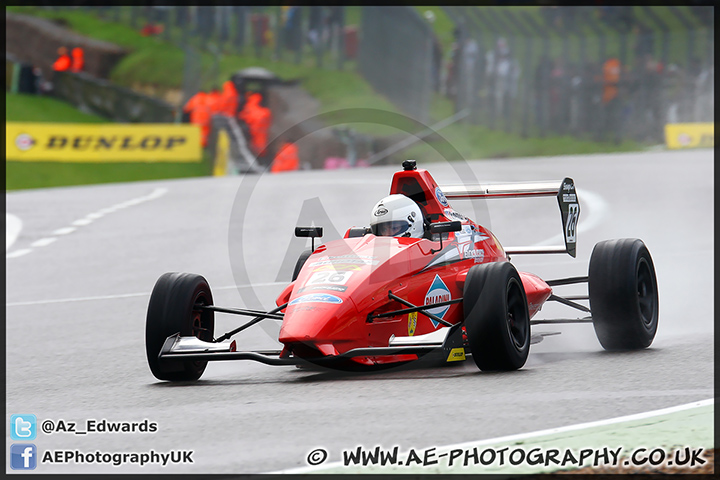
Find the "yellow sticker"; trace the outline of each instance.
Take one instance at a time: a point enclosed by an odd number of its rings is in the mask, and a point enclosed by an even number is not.
[[[462,361],[466,360],[465,353],[465,351],[463,347],[459,347],[457,348],[453,348],[450,352],[448,357],[446,361],[449,362],[458,361]]]
[[[213,169],[213,176],[223,176],[227,175],[228,160],[230,143],[228,135],[225,130],[221,130],[218,134],[214,166]]]
[[[408,334],[409,336],[413,336],[415,332],[417,324],[417,312],[412,312],[408,314]]]
[[[714,147],[714,123],[678,123],[676,124],[666,124],[665,129],[666,145],[671,149],[705,147],[710,148]]]
[[[190,124],[96,124],[12,122],[6,124],[6,159],[13,161],[104,162],[154,162],[158,161],[179,162],[200,162],[202,158],[199,126]]]

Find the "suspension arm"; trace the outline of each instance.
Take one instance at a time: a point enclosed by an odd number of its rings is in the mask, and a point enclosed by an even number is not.
[[[448,327],[452,327],[454,325],[439,317],[426,311],[427,308],[433,308],[438,304],[432,305],[419,307],[393,294],[390,290],[388,293],[388,298],[395,300],[404,305],[413,309],[417,309],[418,312]]]
[[[266,318],[268,318],[267,315],[275,314],[286,308],[288,304],[286,303],[268,312],[262,316],[258,316],[245,324],[231,331],[226,333],[214,341],[216,342],[220,342],[230,338],[237,333],[252,326]]]
[[[283,314],[279,313],[276,314],[263,312],[258,310],[241,309],[237,309],[221,307],[210,305],[202,305],[196,304],[193,308],[204,310],[209,310],[217,312],[241,315],[269,318],[283,320]]]

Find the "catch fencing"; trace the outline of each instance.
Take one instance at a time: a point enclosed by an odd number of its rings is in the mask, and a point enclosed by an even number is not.
[[[706,122],[714,120],[714,7],[695,2],[681,6],[625,6],[501,7],[443,6],[441,10],[455,26],[453,45],[444,52],[433,31],[433,15],[424,18],[414,6],[220,6],[77,6],[111,21],[124,23],[148,35],[154,35],[184,48],[183,103],[198,90],[221,82],[219,65],[225,54],[253,55],[261,63],[281,61],[326,69],[354,69],[402,111],[424,122],[441,120],[430,115],[430,105],[437,94],[454,101],[456,115],[469,110],[463,121],[525,136],[566,135],[590,140],[662,142],[663,124],[679,122]],[[202,52],[212,53],[214,60],[209,67],[201,57]]]
[[[109,21],[123,23],[147,35],[153,35],[183,48],[186,60],[183,75],[183,100],[187,100],[200,89],[212,84],[219,85],[227,79],[219,77],[220,71],[219,64],[225,54],[252,55],[260,61],[282,61],[324,68],[343,69],[347,58],[354,58],[357,48],[357,33],[354,27],[345,28],[344,21],[345,6],[316,7],[302,6],[227,6],[223,5],[181,6],[146,5],[142,6],[96,6],[80,7]],[[212,54],[213,62],[209,69],[201,69],[201,51]]]
[[[662,142],[664,124],[680,122],[712,122],[714,115],[714,40],[713,7],[539,7],[534,12],[525,8],[497,8],[445,6],[444,10],[456,25],[455,39],[445,93],[455,100],[456,110],[470,107],[469,122],[528,136],[567,135],[594,140]]]
[[[358,70],[378,92],[388,97],[404,112],[423,122],[428,123],[429,106],[433,91],[433,73],[439,71],[441,57],[430,24],[411,7],[367,6],[363,10],[361,27],[362,39],[359,50]]]
[[[208,90],[212,85],[221,85],[227,78],[220,78],[220,63],[225,55],[234,54],[255,57],[260,65],[279,61],[316,68],[342,70],[349,66],[362,75],[402,111],[420,120],[427,121],[433,89],[437,90],[442,52],[429,24],[413,7],[401,6],[390,7],[300,6],[224,6],[220,5],[180,6],[147,5],[143,6],[50,6],[44,7],[51,10],[74,8],[96,15],[105,20],[124,24],[148,36],[154,36],[184,49],[185,60],[182,85],[182,103],[186,101],[200,89]],[[346,14],[351,7],[354,25],[346,25]],[[202,53],[209,53],[213,59],[211,63],[203,62]]]

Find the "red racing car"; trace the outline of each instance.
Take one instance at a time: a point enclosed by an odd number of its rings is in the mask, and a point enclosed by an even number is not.
[[[508,258],[513,254],[567,253],[575,257],[579,203],[573,180],[567,177],[560,182],[439,187],[430,174],[408,159],[393,177],[389,195],[375,206],[370,227],[351,227],[342,238],[314,247],[315,238],[322,236],[322,227],[296,227],[295,236],[312,238],[313,248],[299,257],[292,280],[276,300],[277,307],[267,312],[215,306],[208,282],[200,275],[168,272],[159,278],[150,297],[146,325],[146,350],[149,366],[156,379],[171,381],[198,380],[209,361],[248,359],[274,365],[311,364],[341,369],[376,368],[403,363],[430,355],[447,362],[465,361],[469,354],[481,370],[516,370],[525,364],[531,344],[542,340],[542,334],[531,334],[531,325],[546,323],[592,323],[601,345],[610,351],[648,348],[655,336],[658,319],[658,291],[652,257],[640,239],[607,240],[596,244],[591,255],[587,276],[545,280],[531,273],[517,271]],[[503,248],[492,232],[452,209],[448,199],[523,197],[528,196],[556,196],[561,210],[565,246]],[[265,319],[283,320],[278,339],[284,348],[277,351],[239,351],[232,336]],[[555,301],[583,312],[582,318],[532,320],[546,301]],[[214,313],[237,314],[254,318],[236,329],[215,337]],[[575,283],[588,283],[588,295],[558,296],[552,288]]]

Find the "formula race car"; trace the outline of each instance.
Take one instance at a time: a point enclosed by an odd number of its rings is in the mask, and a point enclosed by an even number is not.
[[[577,191],[571,177],[555,182],[439,187],[426,170],[418,169],[411,159],[393,176],[390,193],[393,198],[409,198],[420,208],[422,237],[400,236],[377,227],[350,227],[342,238],[315,247],[315,239],[322,236],[322,227],[296,227],[295,236],[311,238],[312,248],[299,257],[292,279],[276,300],[277,307],[266,311],[215,306],[210,287],[201,275],[168,272],[157,280],[149,302],[146,324],[146,350],[149,367],[156,378],[169,381],[198,380],[209,361],[247,359],[273,365],[301,365],[348,369],[380,368],[407,362],[429,355],[445,362],[465,361],[469,355],[481,370],[517,370],[525,365],[530,345],[542,340],[542,334],[531,334],[531,325],[559,323],[592,323],[601,346],[609,351],[647,348],[654,339],[658,322],[658,290],[652,257],[640,239],[607,240],[594,245],[587,276],[545,280],[531,273],[518,272],[508,257],[515,254],[576,253],[576,228],[580,211]],[[453,209],[447,199],[526,197],[531,196],[557,196],[564,233],[564,246],[503,248],[492,232]],[[230,337],[266,319],[283,320],[278,339],[283,349],[275,351],[241,351]],[[581,318],[532,320],[546,301],[555,301],[584,313]],[[216,312],[253,317],[249,322],[216,337],[213,320]],[[561,296],[553,292],[554,287],[587,282],[588,295]],[[388,210],[380,203],[373,215],[382,216]],[[417,220],[412,213],[407,221]]]

